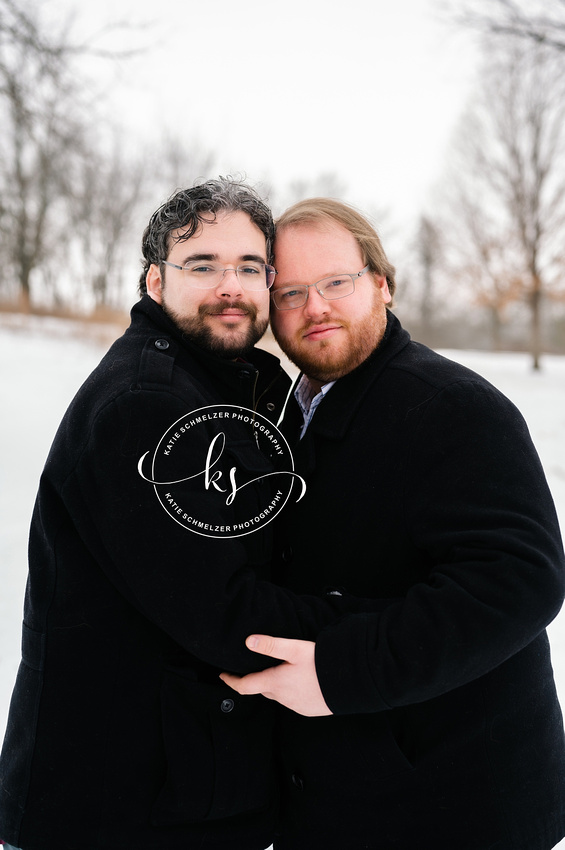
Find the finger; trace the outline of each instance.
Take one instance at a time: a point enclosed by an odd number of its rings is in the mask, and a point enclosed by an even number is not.
[[[300,648],[301,641],[281,638],[265,635],[250,635],[246,641],[246,646],[254,652],[278,659],[290,662],[294,661]]]
[[[239,691],[238,689],[241,681],[241,677],[226,673],[222,673],[218,676],[224,683],[234,690]]]
[[[267,681],[268,677],[263,674],[270,671],[265,671],[259,673],[249,674],[243,677],[236,676],[232,674],[226,673],[220,674],[220,679],[231,688],[242,695],[262,694],[268,687]]]

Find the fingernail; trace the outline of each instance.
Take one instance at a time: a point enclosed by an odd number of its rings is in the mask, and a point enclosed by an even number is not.
[[[258,643],[258,638],[254,636],[251,636],[247,638],[246,644],[249,649],[253,649],[257,647]]]

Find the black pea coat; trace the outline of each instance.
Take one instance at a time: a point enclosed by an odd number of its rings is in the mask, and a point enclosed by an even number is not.
[[[550,850],[565,834],[565,751],[562,718],[556,695],[545,628],[561,608],[565,582],[564,557],[555,511],[542,469],[521,415],[505,397],[481,377],[412,341],[391,313],[385,338],[371,358],[328,390],[295,452],[296,466],[308,483],[305,497],[283,514],[279,526],[278,580],[297,592],[314,594],[326,591],[374,598],[374,612],[349,615],[320,632],[315,659],[322,692],[335,717],[305,718],[281,709],[281,754],[285,799],[278,850]],[[287,435],[303,421],[294,402],[286,412]]]
[[[138,473],[138,460],[156,445],[170,426],[188,413],[218,403],[244,406],[276,420],[281,412],[289,382],[277,359],[256,349],[250,356],[254,363],[229,361],[206,353],[185,341],[157,304],[147,297],[132,309],[132,324],[81,388],[62,421],[43,472],[31,527],[21,664],[13,696],[0,767],[0,837],[23,850],[164,850],[225,847],[258,850],[271,844],[274,801],[272,774],[272,704],[260,697],[240,698],[217,678],[221,670],[245,672],[264,667],[264,660],[244,648],[245,637],[253,631],[274,631],[308,638],[335,617],[332,599],[300,599],[263,581],[270,554],[270,525],[245,536],[212,538],[185,528],[164,509],[153,486]],[[251,426],[230,425],[231,459],[224,455],[209,475],[222,471],[227,482],[232,462],[260,475],[273,470],[271,461],[258,451]],[[237,510],[250,517],[264,500],[265,479],[242,489],[233,505],[220,512],[217,499],[208,514],[219,524],[233,522]],[[187,505],[207,505],[214,488],[205,493],[201,476],[188,484]],[[203,436],[193,443],[195,456],[203,459],[211,441]]]

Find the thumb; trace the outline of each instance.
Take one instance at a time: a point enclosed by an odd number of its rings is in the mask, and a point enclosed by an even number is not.
[[[264,635],[255,635],[248,636],[246,643],[247,648],[257,653],[267,656],[286,661],[292,661],[295,655],[295,650],[294,646],[298,641]]]

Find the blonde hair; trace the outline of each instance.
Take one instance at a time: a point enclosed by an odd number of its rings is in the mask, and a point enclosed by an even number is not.
[[[364,216],[353,207],[343,202],[329,198],[319,197],[299,201],[284,212],[275,222],[277,231],[289,227],[307,224],[321,224],[328,221],[337,223],[349,231],[357,241],[361,250],[365,264],[369,266],[370,271],[376,275],[386,277],[391,297],[395,294],[395,268],[388,260],[385,253],[378,235],[374,228]]]

